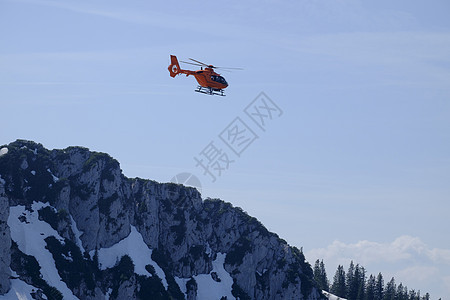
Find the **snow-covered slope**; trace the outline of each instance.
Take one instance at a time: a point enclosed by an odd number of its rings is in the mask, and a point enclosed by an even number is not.
[[[0,299],[5,300],[24,300],[33,299],[33,296],[36,292],[37,288],[28,284],[25,282],[17,278],[19,276],[13,272],[12,273],[13,279],[11,279],[11,288],[8,293],[4,295],[0,295]],[[47,298],[44,294],[44,299],[48,299]]]
[[[335,295],[325,291],[322,291],[323,295],[327,297],[328,300],[347,300],[347,299],[339,297]]]
[[[234,299],[234,298],[231,292],[232,288],[233,280],[229,273],[224,269],[225,254],[221,253],[217,253],[217,258],[213,262],[213,268],[209,274],[200,274],[193,277],[196,282],[198,287],[197,294],[198,299],[222,299],[222,297],[227,297],[227,299]],[[191,279],[186,279],[175,277],[175,279],[178,284],[183,292],[183,293],[187,295],[186,284]]]
[[[98,252],[98,260],[100,269],[105,270],[105,269],[114,267],[124,255],[128,255],[133,261],[135,268],[134,270],[136,274],[152,277],[152,276],[145,268],[145,266],[149,265],[153,266],[158,277],[162,279],[162,283],[167,290],[168,286],[164,271],[151,259],[152,251],[144,242],[141,234],[137,231],[135,227],[131,225],[131,231],[128,237],[127,237],[116,244],[108,248],[101,248]],[[93,249],[89,255],[93,257],[95,251]]]
[[[52,208],[48,203],[34,202],[29,211],[23,206],[11,206],[8,222],[11,232],[12,239],[23,253],[34,256],[41,267],[43,278],[48,284],[57,288],[63,295],[64,299],[78,299],[62,280],[58,273],[52,254],[47,248],[46,238],[52,236],[58,239],[59,243],[64,243],[64,239],[47,223],[39,218],[39,210],[46,207]],[[134,263],[134,272],[139,275],[153,277],[146,269],[145,266],[150,265],[155,269],[157,275],[161,280],[165,289],[169,288],[164,272],[152,258],[152,250],[145,243],[141,235],[133,225],[129,236],[110,247],[97,250],[99,268],[104,271],[117,265],[121,258],[127,254]],[[200,274],[193,276],[198,286],[197,293],[197,299],[220,299],[225,296],[229,299],[235,299],[231,293],[233,281],[232,277],[224,268],[226,254],[217,252],[217,257],[212,263],[212,270],[207,274]],[[5,295],[0,295],[0,299],[31,299],[31,294],[36,292],[37,288],[26,283],[18,278],[12,280],[12,289]],[[191,279],[175,277],[175,281],[182,292],[187,297],[186,283]],[[79,239],[80,232],[76,229],[76,224],[72,223],[71,227],[75,232],[77,246],[81,246],[80,252],[84,250]],[[97,251],[92,250],[90,254],[91,260]],[[66,257],[68,261],[72,257]],[[19,277],[15,273],[13,277]]]
[[[48,203],[33,202],[31,211],[25,209],[25,206],[18,206],[10,207],[10,212],[8,223],[11,229],[11,236],[21,251],[36,258],[42,270],[43,279],[63,293],[64,299],[77,299],[59,276],[52,254],[46,248],[45,238],[52,236],[56,237],[62,244],[65,240],[47,223],[39,219],[38,211],[45,207],[49,207]],[[157,275],[161,280],[166,290],[168,286],[164,271],[151,259],[152,251],[144,242],[142,236],[133,225],[129,236],[108,248],[102,248],[98,250],[98,257],[99,269],[104,270],[114,267],[124,255],[128,255],[133,261],[136,275],[152,276],[144,267],[148,265],[153,266]],[[198,299],[219,299],[224,296],[233,299],[231,292],[233,281],[230,275],[224,268],[225,254],[219,253],[213,263],[213,270],[208,274],[200,274],[192,277],[196,280],[198,287],[197,295]],[[0,299],[31,299],[30,294],[37,289],[19,279],[13,279],[12,288],[8,294],[0,297]],[[186,295],[186,282],[190,280],[176,277],[176,281],[181,291]],[[94,249],[90,253],[91,258],[95,255]],[[214,280],[211,274],[215,274],[217,280]],[[77,232],[76,236],[78,241],[80,232]],[[77,227],[73,222],[71,228]]]
[[[270,232],[257,220],[240,209],[218,199],[203,199],[197,190],[172,183],[161,184],[150,180],[126,178],[121,172],[119,163],[106,154],[94,152],[78,147],[49,151],[39,144],[26,141],[18,141],[1,147],[0,168],[0,285],[0,298],[29,297],[34,288],[35,297],[61,299],[218,299],[302,299],[315,300],[321,297],[312,278],[312,269],[299,249],[290,246],[275,234]]]
[[[31,211],[25,209],[25,206],[18,206],[10,207],[10,212],[8,222],[11,232],[11,239],[16,242],[20,250],[26,254],[35,257],[41,267],[41,273],[44,280],[50,285],[58,289],[63,295],[64,299],[77,299],[72,292],[62,280],[58,273],[52,254],[46,248],[45,238],[51,236],[56,237],[62,244],[65,240],[46,222],[39,220],[38,215],[38,210],[49,205],[39,202],[34,202],[31,207]]]

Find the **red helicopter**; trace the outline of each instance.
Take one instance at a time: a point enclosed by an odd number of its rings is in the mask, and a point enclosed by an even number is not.
[[[180,67],[176,56],[171,55],[171,63],[168,68],[171,77],[181,74],[186,74],[186,76],[193,75],[196,79],[199,85],[195,91],[206,94],[213,95],[225,96],[224,91],[228,84],[224,77],[214,71],[214,69],[224,69],[243,70],[240,68],[233,68],[217,67],[203,63],[199,61],[189,58],[189,59],[196,63],[181,61],[183,63],[199,66],[202,68],[196,71],[189,70],[185,70]]]

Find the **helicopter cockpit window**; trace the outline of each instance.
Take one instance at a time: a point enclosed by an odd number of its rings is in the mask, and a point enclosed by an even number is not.
[[[213,75],[211,77],[212,80],[222,84],[227,84],[226,80],[221,76],[217,76]]]

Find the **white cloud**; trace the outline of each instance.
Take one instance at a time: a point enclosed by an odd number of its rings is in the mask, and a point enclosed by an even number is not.
[[[376,262],[391,262],[412,261],[419,258],[429,260],[430,262],[450,265],[450,250],[446,249],[431,248],[423,242],[420,238],[406,235],[397,238],[390,243],[385,243],[373,242],[365,240],[351,244],[347,244],[339,241],[335,241],[326,248],[314,249],[308,252],[308,257],[313,257],[327,259],[332,259],[339,258],[347,261],[354,260],[362,264]]]
[[[381,243],[364,240],[353,244],[346,244],[339,241],[335,241],[326,248],[314,249],[308,252],[308,256],[313,257],[322,258],[326,260],[339,258],[339,260],[347,261],[354,260],[362,264],[367,264],[378,261],[393,262],[411,259],[415,253],[421,253],[424,249],[425,245],[420,239],[409,236],[402,236],[390,243]]]
[[[428,252],[428,255],[430,258],[431,259],[437,263],[442,263],[448,265],[450,265],[450,250],[446,249],[433,249]]]
[[[347,244],[340,241],[336,241],[324,248],[317,249],[313,249],[305,253],[308,260],[313,263],[316,259],[323,259],[328,269],[328,276],[331,281],[338,263],[346,268],[349,264],[351,260],[365,267],[369,275],[381,272],[385,278],[395,277],[397,283],[401,282],[411,288],[425,292],[430,292],[434,299],[444,296],[450,289],[450,250],[431,247],[425,243],[418,237],[413,237],[408,235],[404,235],[397,238],[391,242],[384,243],[369,241],[365,240]]]
[[[445,276],[447,277],[444,277],[442,281],[443,281],[444,287],[447,291],[447,294],[450,294],[450,276]]]
[[[402,278],[405,282],[424,281],[428,280],[431,278],[437,278],[439,275],[439,270],[437,267],[427,266],[412,266],[399,271],[396,273],[395,277],[400,278]]]

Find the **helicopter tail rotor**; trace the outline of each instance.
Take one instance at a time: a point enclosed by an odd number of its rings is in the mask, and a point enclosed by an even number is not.
[[[181,69],[178,62],[177,57],[173,55],[171,55],[171,63],[168,68],[171,77],[174,77],[179,74]]]

